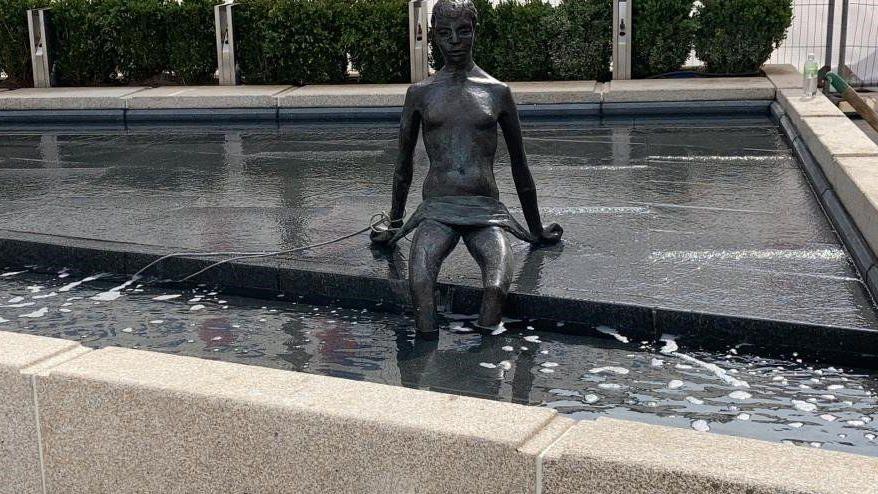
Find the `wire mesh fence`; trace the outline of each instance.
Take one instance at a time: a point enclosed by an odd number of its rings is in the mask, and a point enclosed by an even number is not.
[[[819,64],[831,65],[833,28],[836,4],[835,0],[818,1],[812,0],[794,1],[793,20],[787,32],[787,38],[771,56],[768,63],[791,64],[799,68],[803,66],[809,54],[815,54]]]
[[[842,44],[839,51],[839,66],[843,76],[853,85],[862,86],[878,86],[878,0],[845,0],[844,9],[842,15],[841,38]]]

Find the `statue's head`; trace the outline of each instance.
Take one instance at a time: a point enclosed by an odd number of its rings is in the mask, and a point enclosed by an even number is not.
[[[478,16],[477,10],[472,0],[438,0],[434,6],[432,15],[433,37],[447,63],[458,66],[466,66],[472,59],[472,52],[475,40],[475,32]]]

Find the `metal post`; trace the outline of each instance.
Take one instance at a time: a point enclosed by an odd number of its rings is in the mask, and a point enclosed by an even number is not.
[[[834,36],[834,24],[835,4],[835,0],[828,0],[828,6],[827,25],[825,49],[825,67],[826,71],[832,71],[833,40]],[[828,95],[831,91],[830,84],[824,84],[823,89],[823,94]]]
[[[215,21],[216,43],[218,66],[218,81],[220,85],[236,85],[240,84],[240,72],[237,63],[235,52],[235,41],[232,8],[235,4],[230,0],[225,3],[215,6]]]
[[[614,24],[613,29],[613,79],[631,79],[632,35],[632,6],[633,0],[614,0],[613,20]]]
[[[841,25],[840,40],[840,46],[838,70],[838,74],[845,79],[849,78],[850,72],[846,65],[846,49],[847,37],[849,0],[843,0]]]
[[[410,60],[411,82],[418,82],[426,79],[429,75],[429,43],[427,33],[428,28],[427,9],[427,0],[411,0],[408,5],[409,11],[409,30]]]
[[[39,88],[47,88],[52,86],[51,65],[49,58],[47,9],[31,9],[27,11],[27,15],[34,87]]]

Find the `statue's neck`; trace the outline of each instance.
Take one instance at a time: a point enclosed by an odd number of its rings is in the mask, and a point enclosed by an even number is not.
[[[455,79],[460,78],[467,78],[472,71],[475,66],[474,62],[471,60],[464,64],[452,64],[446,63],[443,70],[448,76]]]

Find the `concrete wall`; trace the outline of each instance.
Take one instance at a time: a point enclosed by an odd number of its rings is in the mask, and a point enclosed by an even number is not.
[[[90,351],[71,341],[0,332],[0,493],[258,492],[351,493],[473,492],[524,493],[688,493],[697,492],[878,493],[878,458],[866,457],[608,419],[580,423],[560,416],[553,410],[342,379],[119,348]]]

